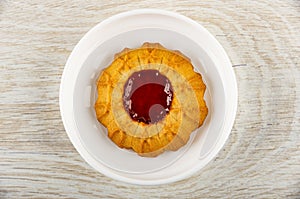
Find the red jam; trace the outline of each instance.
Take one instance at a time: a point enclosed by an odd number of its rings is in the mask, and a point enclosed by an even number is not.
[[[133,73],[128,79],[124,87],[123,100],[123,104],[126,110],[129,114],[132,119],[136,121],[141,122],[148,124],[156,123],[164,118],[168,112],[169,112],[173,97],[173,93],[171,84],[168,78],[161,74],[160,74],[158,70],[143,70],[138,72]]]

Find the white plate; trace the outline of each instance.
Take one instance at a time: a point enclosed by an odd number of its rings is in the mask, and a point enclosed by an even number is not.
[[[186,178],[202,168],[217,154],[224,144],[230,133],[235,117],[237,105],[237,88],[235,76],[230,61],[223,48],[209,32],[196,22],[179,14],[160,10],[143,9],[122,13],[107,19],[90,30],[75,47],[66,64],[61,81],[60,94],[60,107],[63,122],[68,135],[74,146],[83,158],[94,168],[105,175],[115,179],[130,183],[149,185],[168,183]],[[106,129],[101,126],[96,119],[93,106],[95,99],[96,90],[95,83],[100,71],[112,62],[114,54],[126,47],[133,48],[139,47],[143,42],[158,42],[169,49],[179,50],[191,59],[196,71],[200,72],[207,86],[205,97],[209,109],[209,113],[204,124],[197,132],[193,132],[188,144],[176,152],[166,152],[155,158],[147,158],[141,157],[130,151],[117,148],[105,135]]]

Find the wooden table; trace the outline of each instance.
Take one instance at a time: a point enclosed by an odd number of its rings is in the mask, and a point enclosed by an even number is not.
[[[25,2],[20,1],[0,0],[0,198],[151,198],[238,198],[300,198],[300,32],[300,0],[264,1],[200,1],[196,0],[184,1],[146,1],[142,0],[64,1],[59,0],[45,1],[32,0]],[[176,183],[158,186],[139,186],[127,184],[110,179],[97,172],[88,165],[75,150],[65,132],[60,116],[58,95],[61,75],[68,56],[81,37],[92,27],[106,18],[115,14],[138,8],[160,8],[181,13],[199,22],[211,32],[224,47],[230,57],[237,77],[239,97],[237,117],[231,134],[225,146],[215,159],[193,177]]]

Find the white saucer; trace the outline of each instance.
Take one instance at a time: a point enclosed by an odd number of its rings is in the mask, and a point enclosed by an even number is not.
[[[74,146],[83,158],[94,168],[105,175],[115,179],[130,183],[146,185],[153,185],[174,182],[188,177],[203,168],[221,149],[229,135],[234,122],[237,106],[237,88],[235,76],[229,59],[223,48],[209,32],[196,22],[179,14],[160,10],[142,9],[119,14],[103,21],[89,31],[76,46],[67,61],[61,81],[60,94],[60,106],[63,122],[68,135]],[[141,157],[130,151],[121,149],[115,146],[106,136],[106,129],[101,126],[96,119],[93,107],[95,100],[96,87],[95,83],[100,71],[112,62],[114,54],[126,47],[133,48],[141,46],[145,42],[157,42],[169,49],[180,51],[190,58],[196,70],[201,73],[207,88],[205,96],[209,110],[209,114],[204,124],[198,131],[193,133],[188,144],[176,152],[167,152],[155,158],[147,158]]]

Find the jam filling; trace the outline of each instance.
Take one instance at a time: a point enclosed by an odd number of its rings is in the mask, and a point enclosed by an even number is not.
[[[170,110],[171,105],[173,97],[173,90],[170,82],[168,78],[161,74],[160,74],[158,70],[142,70],[132,74],[128,79],[124,87],[123,100],[123,104],[125,109],[134,121],[142,122],[146,124],[151,124],[156,123],[163,119]]]

